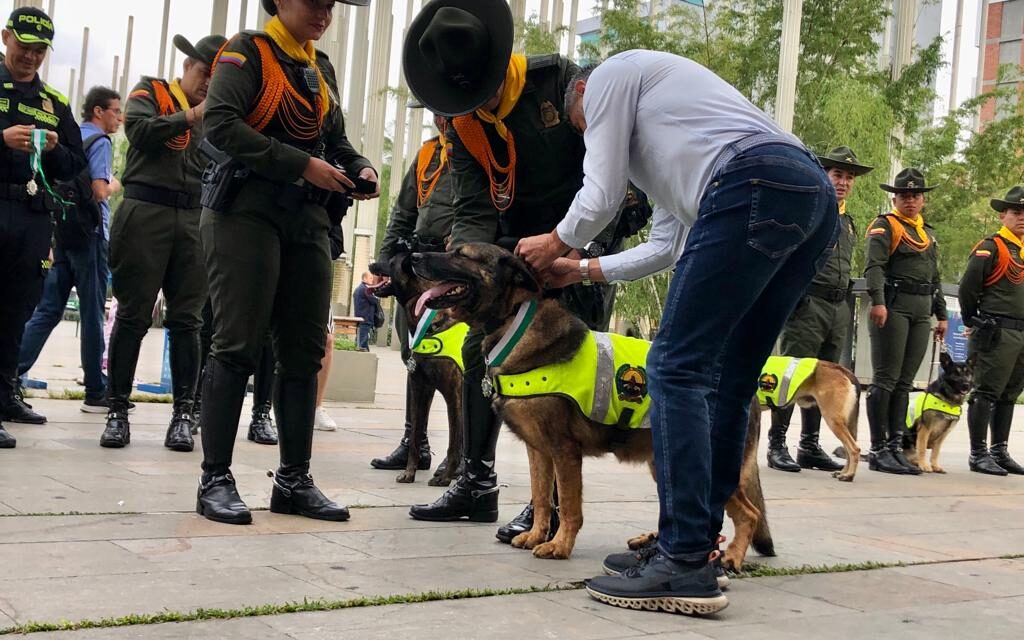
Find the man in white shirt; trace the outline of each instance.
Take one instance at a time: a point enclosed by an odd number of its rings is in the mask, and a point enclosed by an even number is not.
[[[750,401],[760,371],[784,323],[835,243],[837,204],[832,186],[814,155],[723,80],[692,60],[665,53],[636,50],[621,53],[574,78],[567,93],[569,119],[585,138],[584,184],[555,232],[521,240],[516,250],[552,286],[613,280],[633,280],[676,266],[659,329],[648,358],[652,425],[660,507],[658,549],[635,555],[632,568],[610,556],[605,564],[623,571],[620,575],[596,577],[587,584],[591,596],[609,604],[694,613],[712,613],[728,605],[716,583],[717,538],[721,529],[725,504],[737,486]],[[582,247],[613,215],[629,180],[648,193],[657,206],[649,243],[615,256],[586,260],[563,258],[573,248]]]

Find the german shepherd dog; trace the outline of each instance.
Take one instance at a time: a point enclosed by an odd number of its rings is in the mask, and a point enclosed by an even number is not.
[[[489,376],[519,373],[571,359],[587,336],[588,328],[553,299],[543,299],[542,289],[524,262],[502,248],[488,244],[473,243],[461,245],[449,253],[413,254],[413,271],[431,285],[417,303],[417,310],[427,307],[447,309],[454,318],[485,330],[484,353],[490,353],[513,322],[520,304],[532,300],[538,301],[533,320],[500,366],[489,366]],[[618,429],[587,419],[574,400],[558,395],[515,397],[494,396],[494,405],[510,429],[527,444],[534,509],[533,528],[513,539],[513,546],[529,549],[539,558],[569,558],[582,523],[582,458],[612,453],[622,462],[646,463],[653,474],[653,447],[650,429]],[[739,487],[726,508],[737,531],[722,560],[726,569],[739,570],[749,545],[765,555],[774,555],[755,458],[760,425],[753,410],[745,447]],[[553,482],[557,479],[561,524],[554,538],[548,541]],[[630,540],[631,548],[651,539],[648,534]]]
[[[905,457],[923,471],[942,474],[946,473],[939,463],[942,444],[959,420],[959,416],[935,409],[925,409],[920,416],[916,416],[904,440]],[[927,388],[926,392],[950,406],[961,407],[972,385],[975,360],[973,355],[961,364],[955,361],[946,353],[941,353],[940,358],[941,369],[939,375]],[[931,449],[931,460],[927,460],[927,449]],[[911,403],[912,408],[915,399],[912,394]]]
[[[411,357],[414,364],[410,367],[409,380],[411,385],[410,404],[410,420],[413,430],[409,440],[409,451],[406,469],[398,474],[396,481],[400,483],[414,483],[420,456],[419,445],[427,431],[428,418],[435,391],[439,391],[445,400],[448,409],[449,439],[445,465],[440,465],[428,484],[432,486],[448,486],[460,473],[463,442],[462,391],[463,373],[451,359],[423,356],[414,352]],[[374,288],[373,293],[379,298],[394,297],[401,307],[400,313],[406,313],[407,325],[415,329],[418,317],[414,310],[417,300],[423,292],[422,281],[415,277],[411,269],[411,253],[400,253],[386,263],[372,263],[369,268],[373,274],[391,278],[383,284]],[[431,334],[443,331],[456,323],[448,314],[442,313],[435,319]]]

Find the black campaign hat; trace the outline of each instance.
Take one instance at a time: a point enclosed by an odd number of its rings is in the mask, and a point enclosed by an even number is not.
[[[52,20],[43,10],[33,7],[21,7],[13,11],[10,15],[6,25],[7,29],[12,32],[17,40],[24,45],[44,44],[51,49],[55,32]]]
[[[193,46],[191,42],[182,35],[178,34],[173,37],[173,43],[175,47],[189,58],[200,60],[209,66],[212,66],[217,53],[220,49],[227,41],[226,37],[219,35],[210,35],[201,39]]]
[[[884,184],[879,185],[882,190],[892,193],[924,193],[933,190],[937,186],[927,186],[925,178],[922,172],[915,168],[908,168],[901,171],[895,178],[892,185]]]
[[[834,168],[848,171],[856,176],[861,176],[873,171],[874,167],[860,164],[855,153],[847,146],[840,146],[833,149],[826,155],[818,156],[818,160],[825,169]]]
[[[514,21],[506,0],[433,0],[423,7],[411,24],[405,39],[403,53],[403,69],[410,89],[419,102],[435,113],[446,116],[458,116],[473,112],[494,97],[506,76],[514,41]]]
[[[262,7],[269,15],[273,16],[277,14],[277,9],[274,0],[262,0]],[[361,6],[365,7],[370,5],[371,0],[335,0],[335,2],[341,2],[345,4],[356,6]]]
[[[1019,209],[1024,210],[1024,186],[1017,185],[1009,190],[1004,199],[998,199],[994,198],[990,200],[991,207],[995,210],[1001,213],[1010,208]]]

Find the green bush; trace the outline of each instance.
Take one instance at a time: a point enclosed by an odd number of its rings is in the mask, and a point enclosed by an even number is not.
[[[335,337],[334,342],[334,350],[351,351],[358,351],[358,347],[355,341],[345,337]]]

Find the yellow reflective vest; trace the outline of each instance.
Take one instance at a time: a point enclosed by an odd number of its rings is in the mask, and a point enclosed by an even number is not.
[[[469,327],[466,323],[458,323],[445,330],[433,335],[427,335],[412,349],[413,353],[428,357],[449,358],[464,372],[464,366],[462,356],[462,349]]]
[[[646,364],[650,342],[615,334],[590,331],[587,335],[581,347],[570,360],[551,364],[524,373],[496,375],[494,381],[494,390],[500,395],[506,397],[526,397],[546,395],[558,395],[574,400],[583,414],[593,421],[606,425],[632,429],[649,427],[650,402]]]
[[[759,404],[765,407],[782,407],[791,403],[795,397],[795,392],[812,374],[818,362],[817,358],[799,358],[787,356],[771,356],[765,364],[758,379],[757,396]]]
[[[961,416],[961,406],[951,404],[932,393],[920,392],[915,392],[911,394],[906,419],[906,425],[908,429],[912,427],[917,420],[923,415],[924,411],[933,410],[958,418]]]

